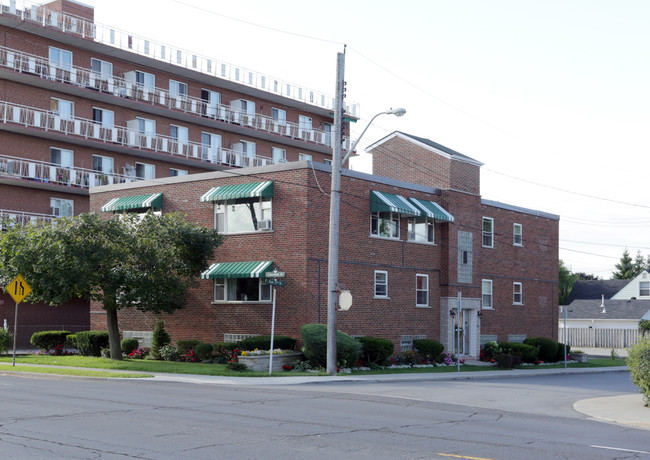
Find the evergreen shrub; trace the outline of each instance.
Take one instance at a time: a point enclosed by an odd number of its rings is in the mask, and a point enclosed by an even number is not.
[[[538,348],[523,343],[513,342],[500,342],[499,346],[504,354],[510,354],[515,355],[520,357],[522,362],[529,363],[536,363],[538,355]]]
[[[122,353],[128,355],[139,347],[139,343],[138,339],[134,338],[125,338],[121,340],[120,344]]]
[[[256,349],[265,350],[269,350],[271,345],[271,339],[270,335],[265,335],[261,336],[256,336],[247,338],[237,342],[240,350],[252,350]],[[274,338],[273,348],[275,349],[294,350],[297,339],[286,336],[279,335],[275,335]]]
[[[526,338],[523,343],[529,345],[536,347],[538,350],[538,360],[546,362],[554,362],[557,354],[558,344],[555,340],[543,337],[532,337],[530,338]]]
[[[436,340],[428,339],[417,339],[413,341],[413,345],[415,349],[424,359],[430,363],[436,363],[444,350],[444,345]]]
[[[213,351],[213,345],[209,343],[199,342],[193,349],[198,358],[203,361],[210,359]]]
[[[90,356],[101,357],[101,348],[108,348],[109,342],[109,335],[107,331],[82,331],[76,333],[77,339],[76,338],[78,353],[84,356]]]
[[[152,340],[151,354],[154,359],[160,359],[159,352],[160,348],[170,343],[171,339],[164,326],[164,320],[158,319],[155,324],[153,333]]]
[[[36,332],[31,336],[30,341],[31,344],[43,350],[48,351],[52,348],[57,346],[62,345],[66,342],[66,338],[70,333],[69,331],[57,330],[51,331],[44,331]]]
[[[357,339],[361,344],[361,358],[364,366],[379,365],[385,365],[394,351],[394,343],[388,339],[365,336]]]
[[[190,353],[191,350],[195,349],[195,348],[200,342],[200,340],[180,340],[176,342],[176,347],[178,348],[178,352],[183,355]]]
[[[327,366],[327,326],[323,324],[307,324],[302,326],[301,331],[301,335],[304,345],[302,351],[306,358],[314,368]],[[361,349],[361,343],[343,332],[337,330],[337,362],[342,366],[352,365],[353,363],[357,362],[360,349]]]

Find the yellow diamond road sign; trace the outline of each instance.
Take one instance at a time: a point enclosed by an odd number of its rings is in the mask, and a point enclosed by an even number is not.
[[[14,300],[17,304],[18,303],[22,302],[25,297],[31,292],[31,288],[21,275],[18,275],[10,284],[5,287],[5,289]]]

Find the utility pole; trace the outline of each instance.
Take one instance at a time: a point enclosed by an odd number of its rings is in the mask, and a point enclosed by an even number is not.
[[[333,156],[332,160],[330,208],[328,270],[327,337],[327,374],[333,376],[337,374],[337,348],[336,344],[337,330],[337,316],[336,305],[338,290],[339,235],[342,161],[341,157],[342,151],[343,102],[344,84],[345,53],[337,53],[337,69],[334,116]]]

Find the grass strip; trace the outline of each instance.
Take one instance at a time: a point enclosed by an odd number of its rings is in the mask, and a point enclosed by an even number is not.
[[[75,369],[59,367],[32,366],[26,365],[14,366],[10,365],[0,364],[0,372],[23,372],[30,373],[51,374],[73,376],[91,377],[112,378],[149,378],[154,376],[150,374],[140,373],[113,372],[89,369]]]

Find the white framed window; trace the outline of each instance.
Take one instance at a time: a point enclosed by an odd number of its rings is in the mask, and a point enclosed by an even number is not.
[[[180,126],[174,125],[170,125],[170,138],[184,144],[188,143],[189,139],[189,131],[187,127]]]
[[[188,171],[174,168],[171,168],[169,169],[170,173],[170,177],[172,177],[188,175]]]
[[[374,273],[374,298],[388,298],[388,271],[375,270]]]
[[[265,283],[264,279],[256,278],[235,278],[233,279],[216,279],[214,286],[214,300],[217,302],[267,302],[271,300],[271,286]]]
[[[650,296],[650,282],[648,281],[640,281],[639,284],[639,297],[646,297]]]
[[[94,75],[104,80],[107,80],[113,77],[113,64],[110,62],[94,58],[91,58],[91,70]]]
[[[61,119],[68,120],[73,120],[74,116],[74,102],[56,98],[51,98],[51,108],[52,113],[61,117]]]
[[[298,133],[299,137],[304,138],[311,140],[312,135],[313,123],[312,118],[304,115],[299,115],[299,120]]]
[[[299,153],[299,161],[312,161],[313,158],[311,154],[309,154]]]
[[[150,73],[135,70],[135,80],[137,85],[145,89],[149,92],[155,91],[155,75]]]
[[[138,132],[149,135],[156,135],[156,124],[155,120],[138,117],[136,117],[138,124]]]
[[[255,197],[215,202],[215,229],[220,233],[245,233],[269,230],[272,229],[272,199],[264,197]]]
[[[399,217],[400,217],[399,213],[384,211],[382,212],[375,212],[371,213],[371,235],[374,235],[382,237],[399,239],[400,233]]]
[[[246,156],[250,158],[254,158],[256,154],[256,145],[254,142],[246,141],[242,141],[244,140],[240,141],[240,142],[242,146],[242,151]]]
[[[331,165],[332,164],[332,160],[327,158],[323,160],[323,163],[327,165]]]
[[[483,247],[490,248],[494,248],[494,219],[487,217],[483,217],[482,224],[482,243]]]
[[[523,246],[523,228],[522,224],[517,223],[513,223],[513,245],[518,246]]]
[[[50,46],[49,49],[49,61],[51,65],[58,68],[66,70],[71,70],[72,68],[73,55],[72,52],[58,48]]]
[[[286,111],[281,109],[273,108],[272,109],[272,119],[276,121],[279,126],[286,126]]]
[[[523,305],[523,300],[522,283],[520,282],[514,282],[513,285],[513,304],[518,305]]]
[[[201,98],[204,103],[203,110],[202,114],[213,118],[217,116],[218,110],[221,103],[221,97],[220,93],[215,91],[206,89],[201,89]]]
[[[74,204],[73,200],[64,199],[56,198],[50,198],[50,214],[59,217],[73,217],[74,213]]]
[[[114,113],[112,110],[108,110],[99,108],[93,108],[93,122],[100,124],[104,128],[114,128]]]
[[[155,179],[155,165],[143,163],[136,162],[136,176],[137,178],[146,180]]]
[[[332,146],[332,124],[328,123],[323,123],[323,140],[322,142],[326,145]]]
[[[410,217],[408,220],[408,240],[417,242],[434,243],[434,220],[426,217]]]
[[[416,306],[429,306],[429,276],[425,274],[416,274]]]
[[[171,98],[186,98],[188,95],[188,85],[185,83],[173,80],[169,80],[169,94]]]
[[[272,153],[273,163],[277,164],[278,163],[286,163],[286,150],[284,149],[279,148],[275,147],[272,147]]]
[[[482,308],[487,309],[493,309],[493,284],[492,280],[482,279]]]
[[[201,151],[202,159],[215,163],[215,162],[219,162],[219,154],[222,144],[221,135],[203,132],[201,134]]]
[[[51,147],[50,150],[50,162],[54,165],[63,167],[70,168],[74,166],[74,154],[72,150],[69,150]]]
[[[92,159],[92,166],[94,171],[101,172],[105,174],[112,174],[114,170],[114,158],[105,156],[97,155],[93,154]]]

